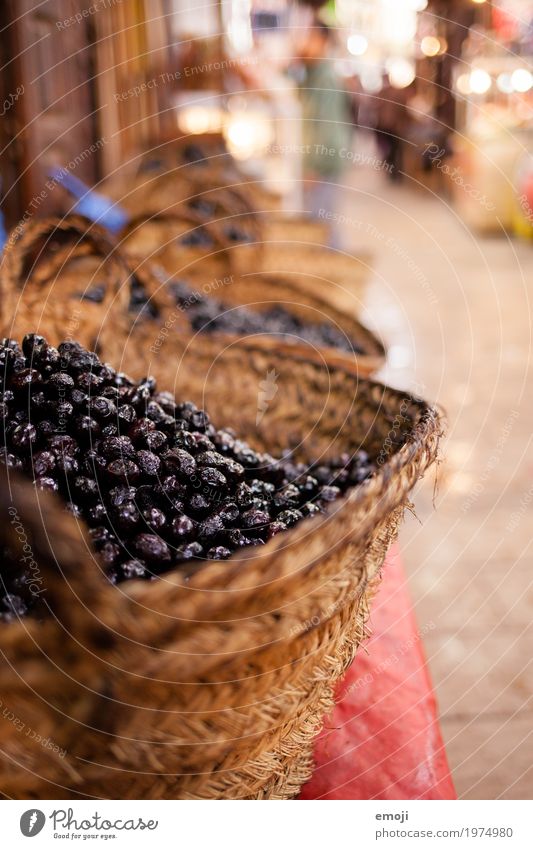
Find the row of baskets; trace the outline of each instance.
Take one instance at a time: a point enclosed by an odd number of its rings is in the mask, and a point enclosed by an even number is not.
[[[136,298],[143,288],[151,306],[142,313],[143,322],[150,313],[162,326],[170,314],[180,340],[195,336],[186,310],[176,311],[168,281],[181,280],[224,313],[242,307],[257,314],[266,313],[279,306],[299,326],[330,325],[322,345],[326,356],[364,376],[372,373],[384,362],[383,344],[357,320],[369,263],[367,258],[327,248],[328,230],[323,221],[264,209],[265,193],[258,184],[244,178],[216,135],[163,145],[140,161],[135,170],[103,185],[110,202],[120,203],[123,226],[112,241],[101,225],[93,224],[88,231],[86,220],[71,214],[58,219],[32,220],[16,228],[8,243],[4,261],[4,297],[10,301],[6,307],[19,306],[18,318],[25,329],[25,303],[42,303],[44,322],[57,319],[62,329],[73,311],[91,323],[93,314],[111,316],[108,327],[118,321],[125,334],[131,326],[131,286]],[[253,332],[253,343],[266,346],[291,344],[293,351],[320,358],[321,354],[298,332],[280,337],[266,329],[264,336]],[[212,323],[207,325],[213,348],[222,347],[229,341]],[[128,283],[116,267],[128,268],[134,279]],[[98,294],[100,301],[98,310],[91,307]],[[90,196],[81,208],[90,210]],[[13,309],[6,308],[5,316],[15,315]],[[23,286],[25,294],[19,305],[19,293]],[[345,342],[336,346],[327,337]],[[84,336],[81,340],[94,344],[94,340]]]
[[[15,798],[292,798],[312,772],[312,743],[333,703],[335,686],[365,634],[369,606],[388,547],[396,535],[411,489],[436,457],[442,424],[437,412],[420,399],[367,379],[385,358],[381,343],[351,314],[333,305],[330,293],[345,286],[342,275],[361,264],[304,238],[316,225],[302,219],[280,224],[279,214],[266,210],[260,190],[246,181],[224,151],[198,141],[167,145],[155,164],[153,151],[118,197],[132,218],[117,238],[77,215],[32,222],[14,229],[3,256],[1,274],[3,333],[18,338],[29,331],[44,334],[53,344],[72,336],[136,378],[151,373],[181,400],[191,399],[258,449],[279,456],[288,449],[304,464],[365,449],[376,463],[376,474],[335,502],[326,515],[309,518],[260,547],[221,563],[209,562],[186,578],[177,568],[158,581],[108,585],[94,567],[86,530],[53,499],[6,470],[0,477],[0,543],[13,549],[20,544],[20,526],[41,570],[52,615],[42,622],[30,619],[0,626],[0,647],[4,661],[3,719],[0,723],[0,789]],[[349,351],[266,333],[196,332],[171,286],[177,283],[218,302],[225,311],[243,307],[261,312],[279,303],[303,325],[331,322],[353,343]],[[258,388],[269,373],[276,373],[277,392],[258,418]]]
[[[116,244],[103,228],[74,213],[63,217],[36,220],[16,230],[8,241],[3,260],[3,325],[5,333],[18,336],[38,319],[47,328],[54,327],[51,341],[58,342],[74,328],[80,341],[115,357],[124,355],[123,340],[144,337],[146,351],[161,348],[161,327],[169,328],[174,351],[189,351],[198,341],[187,310],[175,299],[173,284],[177,282],[190,291],[189,304],[200,298],[213,303],[219,315],[228,314],[230,326],[232,312],[240,308],[260,316],[280,307],[299,327],[324,328],[344,343],[341,348],[323,344],[319,350],[298,333],[282,336],[267,331],[244,335],[228,330],[211,329],[208,321],[201,340],[202,350],[218,351],[238,337],[239,345],[281,349],[342,365],[362,376],[371,374],[383,364],[385,353],[381,341],[351,313],[334,305],[326,292],[332,281],[323,281],[324,294],[319,295],[308,290],[303,277],[270,272],[258,273],[253,262],[250,271],[237,271],[231,263],[226,267],[211,268],[212,254],[197,256],[195,269],[167,258],[164,265],[147,245],[145,256],[137,246],[130,252],[127,239]],[[171,236],[152,231],[150,221],[150,236],[175,244],[180,235],[181,223]],[[141,229],[139,240],[143,243],[145,230]]]

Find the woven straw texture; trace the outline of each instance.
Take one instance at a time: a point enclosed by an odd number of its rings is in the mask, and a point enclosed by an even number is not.
[[[120,237],[120,246],[126,255],[135,259],[148,258],[163,266],[169,275],[176,276],[202,275],[208,278],[258,266],[262,249],[259,233],[257,216],[249,212],[238,212],[224,215],[215,220],[205,221],[186,203],[174,203],[169,209],[145,211],[131,220]]]
[[[27,327],[44,332],[53,344],[72,336],[112,360],[123,356],[125,345],[135,343],[139,334],[146,348],[158,347],[159,334],[169,332],[175,339],[173,352],[192,357],[198,347],[213,358],[229,344],[239,344],[245,351],[249,345],[301,354],[320,363],[339,364],[362,376],[369,376],[383,364],[385,353],[380,341],[355,318],[320,296],[311,294],[290,277],[225,274],[205,277],[205,268],[193,262],[187,279],[193,292],[219,300],[229,308],[244,305],[256,311],[263,311],[280,304],[297,318],[310,324],[323,323],[340,330],[357,350],[349,352],[327,347],[315,348],[301,339],[283,340],[273,335],[242,337],[227,333],[194,333],[185,310],[178,309],[168,289],[167,274],[151,261],[128,257],[110,241],[105,232],[82,217],[71,214],[62,219],[48,218],[30,223],[10,241],[2,265],[0,284],[6,308],[3,312],[2,330],[5,335],[21,336]],[[150,299],[151,310],[136,318],[129,308],[132,282],[142,285]],[[101,303],[95,303],[81,297],[102,288]],[[138,251],[142,247],[145,230],[141,229]]]
[[[162,264],[168,273],[174,276],[222,275],[233,272],[256,272],[293,277],[293,282],[303,290],[319,296],[325,292],[345,305],[348,297],[353,312],[355,299],[361,300],[370,272],[370,256],[365,253],[357,256],[327,247],[328,229],[322,222],[299,217],[282,216],[278,213],[258,212],[250,188],[241,184],[212,189],[212,184],[181,178],[172,180],[165,174],[145,178],[139,190],[128,200],[134,216],[120,237],[126,254],[135,258],[148,257]],[[196,238],[197,246],[183,244]]]
[[[441,426],[438,414],[421,400],[361,378],[350,370],[291,351],[232,340],[215,351],[175,332],[154,346],[154,322],[121,323],[128,310],[131,271],[108,244],[82,241],[82,248],[107,268],[112,296],[102,305],[83,302],[84,319],[78,338],[97,341],[102,356],[137,378],[151,372],[180,399],[188,398],[209,411],[217,426],[232,425],[255,447],[277,456],[289,449],[298,460],[309,463],[365,448],[375,459],[378,471],[371,479],[331,505],[329,514],[305,521],[261,547],[235,554],[230,560],[177,569],[152,582],[127,582],[116,589],[101,579],[81,528],[47,496],[4,476],[0,477],[0,512],[15,506],[43,574],[51,616],[42,624],[29,620],[0,627],[0,648],[7,663],[3,702],[20,722],[3,722],[0,733],[8,758],[2,768],[4,794],[18,798],[221,798],[280,799],[293,797],[312,770],[312,743],[333,703],[334,688],[364,636],[370,602],[388,546],[395,537],[411,489],[436,457]],[[7,250],[8,280],[19,282],[5,324],[21,333],[37,330],[56,342],[66,335],[62,326],[70,311],[60,301],[43,308],[51,282],[67,264],[62,245],[39,265],[32,250]],[[20,723],[51,739],[66,754],[62,758],[20,733]],[[261,398],[261,384],[270,374],[277,389],[266,405]],[[12,545],[14,530],[7,519],[0,523],[0,540]],[[24,305],[37,270],[42,289]],[[41,225],[46,244],[50,239],[50,225]],[[28,273],[32,283],[21,289]]]
[[[374,334],[350,314],[332,305],[326,300],[303,290],[291,280],[269,275],[265,278],[254,274],[238,276],[231,274],[224,277],[207,280],[193,276],[187,280],[191,292],[189,299],[191,304],[198,298],[212,298],[221,304],[219,314],[226,308],[230,319],[232,309],[244,306],[258,314],[280,306],[296,319],[310,326],[320,324],[340,332],[352,347],[351,351],[326,346],[316,347],[305,340],[303,334],[284,337],[268,332],[245,335],[217,330],[212,332],[195,332],[189,323],[187,309],[177,306],[167,284],[166,274],[151,264],[141,262],[134,265],[135,271],[142,270],[144,279],[149,280],[150,303],[154,306],[157,317],[150,324],[136,325],[132,332],[136,339],[140,332],[146,341],[146,348],[156,352],[170,334],[173,338],[173,357],[179,351],[183,356],[196,357],[196,351],[200,348],[200,356],[208,355],[214,359],[229,345],[238,345],[245,353],[249,347],[271,349],[305,357],[316,362],[342,366],[361,376],[369,376],[379,369],[385,361],[385,349]]]
[[[328,298],[342,306],[348,298],[352,312],[361,298],[369,273],[369,258],[365,253],[357,257],[328,248],[329,222],[300,215],[288,215],[280,212],[260,182],[246,179],[224,145],[223,138],[215,133],[193,138],[188,137],[158,144],[142,159],[137,173],[115,178],[104,185],[105,191],[127,209],[134,219],[123,235],[126,240],[126,251],[136,256],[156,256],[170,274],[225,274],[229,269],[264,273],[291,274],[295,283],[310,293],[319,295],[328,289]],[[207,228],[206,233],[211,237],[212,245],[185,250],[177,241],[187,233],[186,221]],[[245,242],[228,240],[227,232],[232,223],[244,232]]]
[[[137,215],[143,213],[143,193],[151,192],[152,178],[156,178],[154,185],[160,183],[159,177],[163,175],[166,181],[172,187],[174,199],[191,196],[188,187],[192,182],[207,189],[214,187],[234,187],[245,193],[259,210],[278,210],[281,199],[260,180],[253,180],[243,172],[238,164],[228,151],[221,134],[210,133],[167,140],[157,139],[150,146],[147,153],[144,149],[131,165],[104,182],[103,190]]]
[[[134,274],[130,264],[114,247],[105,231],[81,216],[69,215],[62,219],[54,217],[31,221],[13,230],[4,249],[0,271],[0,290],[2,298],[1,329],[3,335],[19,338],[31,328],[36,332],[45,331],[55,343],[68,338],[74,338],[93,350],[106,350],[109,356],[121,354],[121,342],[128,334],[131,323],[129,312],[131,284],[135,276],[145,288],[152,288],[148,270],[139,268]],[[102,300],[97,303],[86,297],[95,287],[102,290]]]
[[[312,770],[312,742],[333,702],[334,687],[364,635],[370,601],[387,548],[395,537],[410,489],[435,458],[440,427],[437,414],[420,401],[348,373],[275,352],[255,351],[243,362],[242,352],[230,347],[216,364],[199,361],[184,381],[168,355],[161,358],[160,375],[183,396],[206,402],[218,423],[234,421],[255,446],[277,453],[290,446],[304,462],[363,446],[377,458],[378,472],[372,479],[332,505],[330,514],[300,524],[261,548],[186,571],[176,570],[157,581],[95,586],[96,566],[80,548],[75,564],[54,550],[64,539],[75,536],[73,519],[62,515],[49,537],[65,579],[53,582],[55,620],[37,628],[39,649],[28,635],[26,622],[5,626],[0,633],[1,645],[16,662],[21,694],[16,699],[6,690],[6,700],[40,729],[43,725],[67,752],[54,774],[52,761],[43,773],[42,752],[29,752],[15,728],[4,725],[13,759],[5,783],[7,795],[78,795],[114,798],[292,798]],[[43,703],[40,692],[53,686],[49,663],[41,664],[42,653],[57,662],[71,678],[59,708]],[[278,394],[262,420],[257,422],[257,385],[271,368],[277,372]],[[48,528],[48,509],[41,505],[35,516]],[[144,372],[146,363],[136,363],[130,350],[129,364]],[[65,763],[72,769],[71,781],[65,778]],[[35,695],[23,683],[29,677]]]
[[[328,245],[329,229],[325,222],[307,216],[272,213],[264,217],[263,226],[263,232],[265,240],[275,242],[300,241],[323,245]]]
[[[353,303],[360,305],[370,273],[370,255],[364,254],[356,256],[305,240],[263,241],[260,272],[286,276],[290,275],[294,283],[313,294],[327,294],[327,298],[345,307],[348,299],[353,310]]]

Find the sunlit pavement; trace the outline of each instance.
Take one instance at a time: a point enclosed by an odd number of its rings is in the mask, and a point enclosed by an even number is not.
[[[380,332],[391,353],[382,377],[396,386],[414,388],[446,410],[449,425],[435,493],[435,474],[429,474],[414,496],[417,516],[407,513],[400,544],[439,702],[442,728],[458,793],[463,798],[528,798],[532,781],[531,742],[533,710],[531,513],[533,504],[533,480],[531,376],[531,309],[528,290],[533,280],[533,244],[501,237],[481,237],[469,231],[450,202],[409,181],[392,185],[381,172],[358,166],[347,173],[342,206],[346,247],[373,251],[372,273],[365,299],[365,319]]]

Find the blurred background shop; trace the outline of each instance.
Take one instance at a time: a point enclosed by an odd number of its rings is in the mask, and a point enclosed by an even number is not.
[[[2,212],[8,227],[28,215],[65,211],[65,190],[48,175],[57,167],[118,200],[139,163],[155,168],[164,142],[185,136],[219,136],[246,176],[264,186],[264,207],[318,217],[328,228],[326,239],[334,248],[361,258],[366,284],[355,293],[336,292],[345,309],[356,312],[384,341],[389,355],[380,377],[394,385],[417,390],[447,409],[449,434],[437,491],[428,482],[421,493],[418,518],[409,519],[402,535],[402,552],[440,708],[441,724],[458,794],[468,798],[527,797],[533,779],[530,753],[532,670],[528,648],[533,600],[530,575],[531,417],[528,383],[531,377],[531,309],[529,288],[533,275],[533,2],[526,0],[316,0],[224,0],[206,4],[183,0],[58,0],[41,3],[4,0],[4,18],[10,34],[0,42]]]
[[[530,67],[532,8],[528,0],[500,0],[492,4],[471,0],[340,0],[328,3],[278,0],[223,0],[193,10],[187,0],[155,0],[151,4],[98,0],[82,8],[72,2],[57,0],[37,5],[26,1],[24,15],[14,15],[20,4],[6,3],[6,14],[12,16],[11,35],[2,45],[2,165],[5,184],[17,184],[3,199],[8,220],[21,215],[51,165],[65,166],[72,152],[100,140],[97,150],[76,165],[77,175],[95,181],[126,167],[144,144],[180,132],[221,132],[231,152],[251,175],[260,176],[287,208],[301,204],[304,193],[300,180],[321,169],[338,182],[345,168],[369,162],[369,149],[380,156],[392,181],[406,176],[450,197],[471,226],[488,231],[501,228],[530,237],[531,162],[530,117],[533,83]],[[52,196],[41,201],[44,212],[58,205]],[[313,132],[312,109],[321,111]],[[18,145],[4,144],[14,136]]]

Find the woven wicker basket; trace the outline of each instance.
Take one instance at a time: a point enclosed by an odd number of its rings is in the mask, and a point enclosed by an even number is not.
[[[192,135],[185,135],[179,138],[161,139],[154,140],[146,151],[141,154],[137,173],[144,173],[171,172],[177,168],[189,174],[196,174],[207,173],[209,181],[218,178],[210,184],[220,184],[224,177],[238,178],[240,173],[239,169],[235,160],[228,151],[223,135],[219,133],[203,133]]]
[[[246,192],[260,210],[278,210],[280,205],[280,197],[270,189],[260,180],[253,180],[244,172],[239,164],[228,151],[222,134],[207,133],[192,136],[188,135],[178,139],[174,138],[167,141],[157,140],[142,157],[137,176],[149,173],[174,173],[177,168],[180,175],[187,180],[193,180],[207,188],[214,186],[230,186]]]
[[[257,216],[248,213],[226,214],[217,220],[205,222],[185,204],[177,204],[168,211],[148,211],[131,220],[120,236],[120,246],[125,255],[135,260],[147,258],[163,266],[168,274],[176,277],[186,275],[201,275],[208,280],[260,266],[261,244],[257,237]],[[186,244],[192,240],[200,240],[198,244]]]
[[[303,461],[364,447],[378,460],[376,476],[331,505],[330,513],[304,522],[260,548],[188,571],[176,570],[154,582],[130,582],[117,588],[101,581],[81,538],[71,555],[77,529],[72,517],[53,515],[47,499],[24,511],[28,537],[38,554],[48,539],[63,576],[53,578],[53,556],[43,560],[55,617],[41,625],[25,621],[0,627],[0,647],[14,666],[3,697],[24,723],[41,732],[41,728],[66,751],[64,759],[46,758],[39,747],[30,747],[12,724],[2,726],[11,763],[2,776],[6,795],[22,798],[85,796],[109,798],[219,798],[280,799],[293,797],[312,771],[312,743],[333,703],[334,685],[351,661],[365,631],[369,605],[388,546],[395,537],[410,490],[436,456],[440,426],[437,414],[421,401],[375,383],[359,380],[343,369],[329,369],[302,359],[257,349],[243,362],[242,352],[230,346],[216,362],[202,361],[181,380],[180,369],[165,355],[158,371],[180,392],[206,404],[220,424],[238,420],[238,429],[257,446],[275,453],[290,446]],[[257,420],[257,395],[259,382],[274,368],[279,391],[262,419]],[[134,362],[131,349],[128,363],[142,372],[146,363]]]
[[[135,218],[148,210],[167,211],[167,205],[171,205],[206,191],[225,189],[234,190],[246,197],[258,210],[278,210],[280,203],[279,197],[267,189],[261,180],[251,180],[241,169],[225,147],[222,137],[214,133],[204,136],[187,136],[169,141],[155,141],[151,149],[138,157],[138,164],[126,168],[104,181],[99,189],[126,208]]]
[[[124,186],[124,194],[119,203],[130,213],[131,217],[137,217],[150,212],[159,212],[168,213],[172,211],[189,210],[195,214],[198,223],[209,223],[214,219],[248,215],[256,210],[247,186],[242,184],[242,180],[237,179],[231,184],[218,185],[214,179],[206,180],[203,174],[192,171],[174,169],[170,171],[142,174],[129,179],[129,184]]]
[[[214,183],[203,173],[179,171],[145,175],[135,180],[121,202],[135,216],[122,235],[125,251],[130,255],[138,257],[149,254],[161,262],[169,273],[208,273],[223,274],[230,268],[246,272],[290,273],[309,291],[319,294],[326,287],[338,290],[334,295],[346,298],[346,294],[361,297],[364,285],[369,275],[369,255],[355,256],[327,248],[329,229],[323,222],[303,216],[282,215],[278,212],[266,212],[247,184],[237,181],[229,185]],[[179,237],[190,233],[195,226],[201,226],[212,239],[212,248],[190,251],[176,241]],[[233,230],[241,231],[242,239],[233,241],[226,235]]]
[[[336,308],[324,298],[311,295],[287,279],[270,276],[247,275],[242,277],[229,276],[211,287],[193,277],[189,282],[193,299],[197,293],[200,297],[217,299],[230,313],[233,308],[244,306],[248,309],[260,313],[281,306],[288,313],[307,325],[321,324],[341,332],[352,347],[351,351],[324,345],[316,348],[302,337],[281,337],[275,333],[253,334],[249,336],[220,332],[200,332],[196,334],[188,327],[187,356],[195,356],[195,348],[200,348],[204,354],[208,352],[213,358],[228,345],[239,343],[244,353],[251,344],[252,350],[261,347],[267,351],[273,349],[293,355],[299,354],[318,363],[326,362],[330,365],[341,365],[360,376],[369,376],[380,368],[385,360],[385,350],[376,336],[348,312]],[[164,290],[169,288],[164,282],[158,290],[152,289],[152,299],[159,317],[156,325],[160,327],[168,320],[172,325],[176,316],[180,317],[179,332],[183,335],[183,324],[181,319],[187,319],[187,311],[177,312],[173,299],[167,297]]]
[[[62,218],[50,217],[27,222],[12,231],[6,243],[0,266],[0,290],[2,297],[0,328],[4,336],[21,337],[30,326],[37,333],[42,327],[54,342],[70,337],[99,352],[105,350],[110,357],[121,355],[123,339],[128,335],[132,321],[129,311],[132,283],[136,277],[145,288],[153,288],[148,267],[140,268],[134,273],[126,258],[116,250],[105,231],[78,214]],[[97,290],[101,293],[97,302],[90,295]]]

